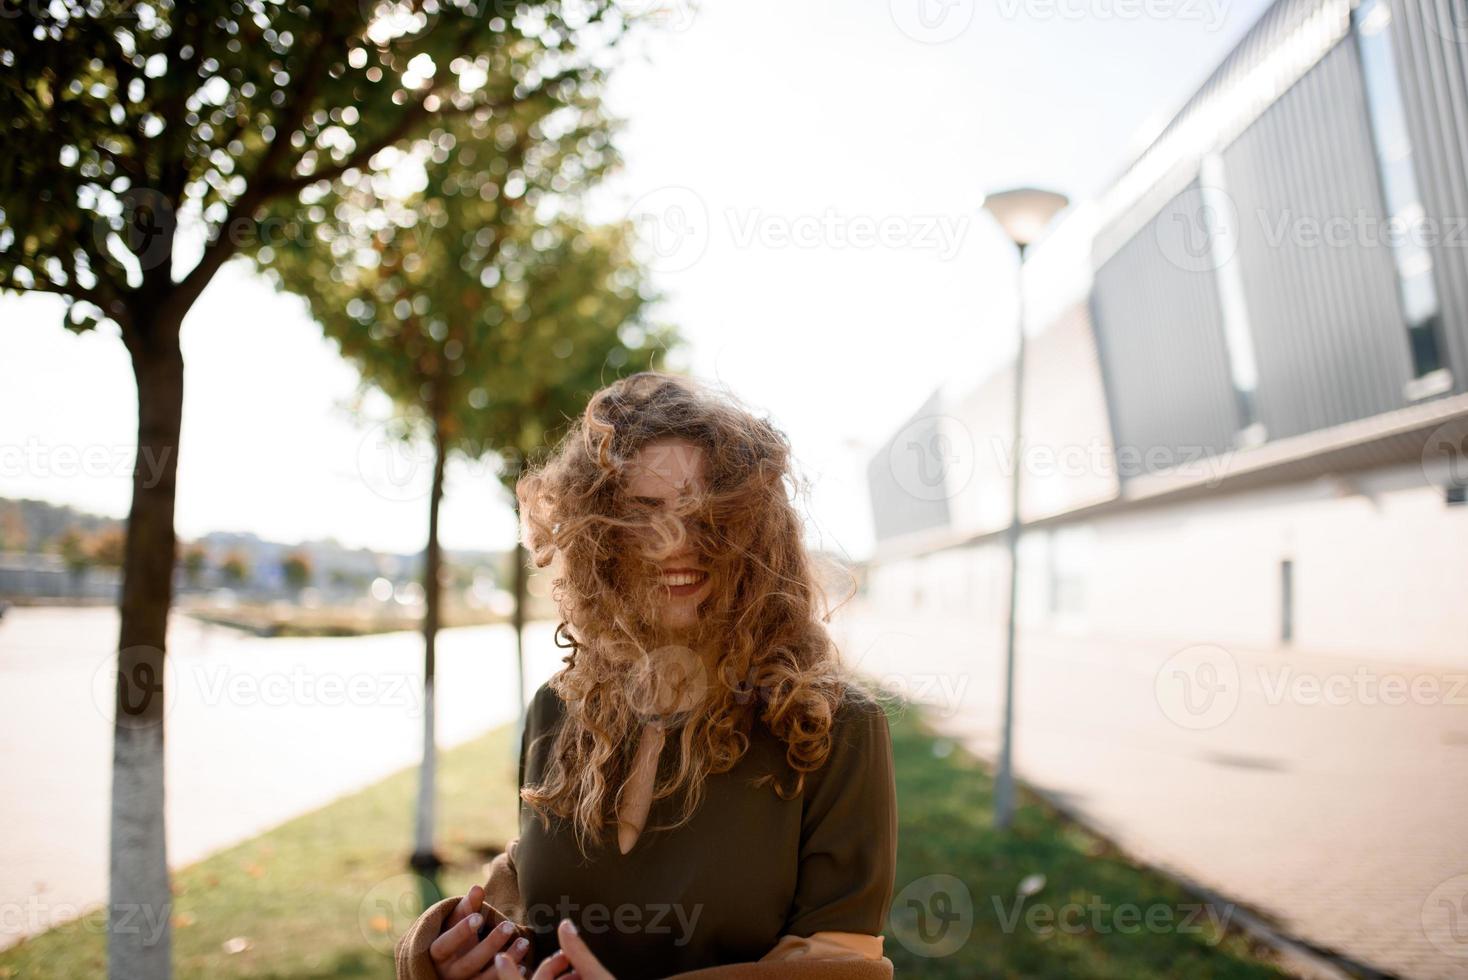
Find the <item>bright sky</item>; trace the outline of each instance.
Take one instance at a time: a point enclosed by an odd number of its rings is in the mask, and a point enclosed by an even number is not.
[[[857,557],[870,549],[871,531],[862,476],[866,458],[941,382],[975,382],[1006,357],[1013,328],[1012,256],[977,207],[987,191],[1021,183],[1053,187],[1081,200],[1100,192],[1130,160],[1140,136],[1166,119],[1268,5],[1264,0],[707,0],[696,7],[670,0],[663,31],[616,77],[611,107],[630,122],[621,143],[628,166],[597,202],[603,214],[643,214],[660,247],[650,261],[670,301],[662,315],[685,331],[693,374],[725,385],[785,428],[814,487],[810,510],[814,541]],[[357,382],[294,297],[281,296],[243,267],[230,266],[212,284],[185,323],[186,397],[176,518],[181,536],[233,529],[285,541],[332,536],[347,544],[406,552],[421,549],[426,529],[426,463],[383,449],[376,430],[347,411]],[[127,356],[115,334],[72,335],[61,327],[62,305],[48,297],[0,298],[0,497],[30,496],[120,517],[127,512],[136,399]],[[449,548],[501,548],[514,540],[508,506],[484,466],[452,466],[441,535]]]

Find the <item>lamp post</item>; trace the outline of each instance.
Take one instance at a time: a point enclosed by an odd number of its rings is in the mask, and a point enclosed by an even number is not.
[[[1014,397],[1011,466],[1011,519],[1007,536],[1008,566],[1008,603],[1001,744],[995,794],[995,826],[1003,830],[1011,824],[1014,808],[1014,785],[1012,759],[1018,568],[1018,547],[1021,529],[1020,501],[1021,497],[1024,374],[1026,341],[1024,307],[1023,269],[1028,247],[1038,239],[1053,219],[1069,202],[1063,194],[1033,188],[1019,188],[988,195],[981,206],[992,215],[1018,251],[1019,263],[1016,277],[1018,309],[1018,332],[1013,384]]]

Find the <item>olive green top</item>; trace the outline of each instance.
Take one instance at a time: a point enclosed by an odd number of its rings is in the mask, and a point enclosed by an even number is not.
[[[549,832],[522,801],[516,867],[528,925],[535,930],[536,957],[547,957],[559,947],[554,930],[561,917],[572,919],[595,954],[619,980],[642,980],[705,967],[760,960],[785,934],[806,937],[825,930],[880,935],[893,897],[897,826],[892,750],[886,713],[878,703],[853,692],[836,713],[830,757],[822,768],[807,775],[803,793],[786,802],[767,784],[751,788],[750,780],[773,773],[788,793],[795,777],[785,760],[785,745],[758,719],[753,720],[748,749],[731,770],[707,777],[703,801],[689,822],[670,831],[653,828],[677,820],[677,798],[654,799],[644,829],[627,855],[620,852],[613,832],[602,845],[588,845],[589,859],[581,856],[568,820],[552,817]],[[564,705],[548,685],[541,686],[528,709],[520,756],[520,786],[541,782]],[[676,762],[677,740],[671,730],[658,764],[660,775]]]

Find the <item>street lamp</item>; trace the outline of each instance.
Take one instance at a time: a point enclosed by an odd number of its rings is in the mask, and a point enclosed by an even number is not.
[[[1028,248],[1038,239],[1054,218],[1069,203],[1067,197],[1058,193],[1034,188],[1019,188],[988,195],[981,206],[992,215],[1018,251],[1019,265],[1016,277],[1018,310],[1018,342],[1014,366],[1011,495],[1011,519],[1007,537],[1009,579],[1002,732],[995,796],[995,827],[1006,829],[1012,820],[1014,805],[1014,786],[1012,766],[1013,718],[1018,574],[1018,546],[1021,529],[1020,504],[1021,492],[1024,371],[1026,341],[1024,307],[1023,268]]]

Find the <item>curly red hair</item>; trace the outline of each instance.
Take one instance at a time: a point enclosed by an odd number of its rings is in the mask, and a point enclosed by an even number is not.
[[[804,542],[795,502],[800,492],[786,436],[728,396],[678,376],[644,371],[598,391],[548,460],[527,472],[517,483],[524,541],[538,567],[554,566],[554,593],[562,619],[558,634],[573,651],[549,684],[567,706],[541,784],[522,788],[521,797],[548,827],[550,813],[572,819],[579,846],[602,841],[615,816],[642,724],[648,720],[649,688],[663,685],[677,665],[663,653],[673,649],[715,651],[694,658],[702,675],[681,688],[697,698],[676,735],[679,747],[677,770],[654,785],[654,798],[681,795],[679,819],[656,830],[680,826],[697,810],[706,776],[731,769],[747,749],[756,718],[784,743],[794,786],[785,787],[773,772],[760,778],[783,798],[793,798],[829,755],[831,725],[844,698],[868,696],[842,664],[825,626],[830,614]],[[693,547],[715,584],[701,607],[696,636],[670,636],[657,625],[656,562],[646,555],[650,538],[672,549]],[[629,471],[637,453],[654,441],[677,438],[700,447],[707,467],[702,485],[667,509],[647,509],[627,494]]]

